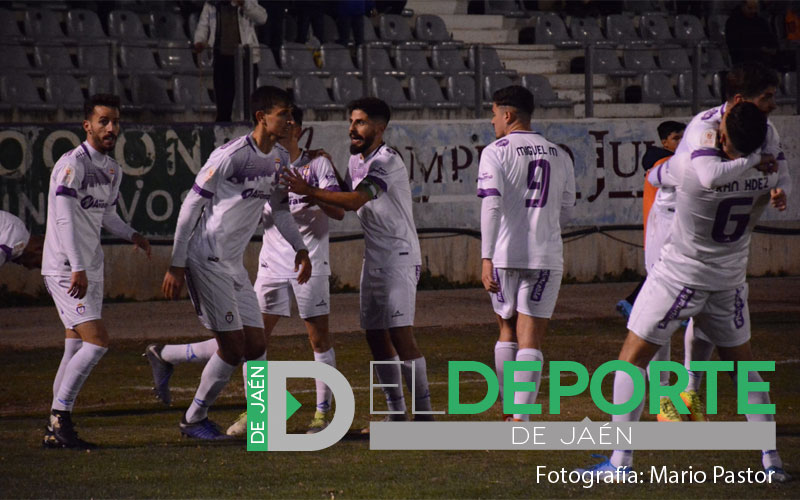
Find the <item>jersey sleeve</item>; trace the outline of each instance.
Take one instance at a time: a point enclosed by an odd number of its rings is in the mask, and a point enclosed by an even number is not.
[[[501,196],[503,189],[503,182],[502,173],[499,167],[501,163],[497,149],[490,146],[483,149],[481,156],[479,166],[479,171],[477,183],[477,196],[483,198],[490,196]]]
[[[79,209],[77,197],[78,190],[82,184],[85,172],[80,162],[70,163],[68,162],[57,171],[54,178],[56,186],[55,191],[56,221],[55,226],[58,238],[70,264],[72,272],[86,271],[86,265],[78,248],[76,237],[75,221],[76,213]]]
[[[4,211],[1,222],[6,222],[0,225],[0,266],[21,256],[30,238],[30,234],[22,221],[18,217]]]
[[[780,141],[780,137],[776,129],[769,122],[768,133],[762,152],[773,155],[778,163],[778,179],[776,187],[783,189],[787,197],[791,194],[792,188],[792,182],[786,158]]]
[[[576,194],[574,168],[573,162],[568,155],[564,154],[564,163],[566,170],[566,176],[564,190],[562,196],[560,219],[561,225],[564,225],[574,217],[574,210],[576,203]]]
[[[77,199],[79,189],[83,181],[84,175],[84,170],[83,165],[79,162],[67,162],[59,168],[55,175],[54,179],[56,186],[55,195],[71,197]]]
[[[383,159],[375,159],[370,165],[366,177],[359,182],[355,189],[359,191],[364,191],[368,193],[372,199],[377,199],[380,195],[389,189],[391,171],[390,173],[391,164],[386,161],[380,161]]]
[[[211,199],[216,192],[219,183],[219,179],[224,179],[230,171],[231,167],[230,157],[223,156],[220,151],[215,151],[196,175],[192,190],[203,198]]]
[[[703,148],[692,151],[691,156],[691,164],[696,173],[701,185],[707,189],[712,189],[726,184],[738,178],[747,170],[753,167],[759,163],[761,156],[760,151],[756,151],[748,156],[729,161],[724,161],[722,151],[714,148]]]
[[[318,188],[331,191],[341,191],[341,189],[338,182],[332,165],[328,159],[323,157],[320,157],[314,162],[315,172],[318,182]]]

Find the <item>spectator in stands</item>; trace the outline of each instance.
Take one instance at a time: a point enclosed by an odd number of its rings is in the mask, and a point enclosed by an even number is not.
[[[337,26],[339,34],[339,38],[336,43],[347,46],[352,36],[356,46],[363,44],[364,40],[364,16],[371,16],[375,14],[375,2],[368,0],[343,0],[337,2]]]
[[[767,20],[759,16],[759,0],[747,0],[740,3],[732,12],[726,23],[726,40],[731,58],[731,62],[735,65],[746,61],[757,61],[772,67],[776,66],[778,50],[778,45],[776,37],[772,31]]]
[[[235,61],[236,49],[240,44],[252,47],[252,74],[245,70],[245,78],[255,78],[258,72],[257,67],[260,58],[259,45],[254,26],[264,24],[267,19],[266,10],[258,4],[256,0],[218,0],[205,2],[194,35],[194,49],[197,54],[210,47],[213,51],[213,75],[217,109],[216,122],[231,122],[235,94]]]
[[[323,31],[323,15],[332,13],[332,8],[336,7],[329,1],[310,0],[306,1],[295,2],[295,9],[297,17],[297,32],[295,42],[303,44],[309,41],[309,28],[311,28],[315,37],[323,44],[331,40],[324,39]]]

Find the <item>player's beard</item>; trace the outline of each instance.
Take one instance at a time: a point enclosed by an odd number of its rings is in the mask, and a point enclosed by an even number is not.
[[[357,134],[351,134],[350,138],[353,139],[361,140],[362,144],[359,146],[351,143],[349,149],[351,154],[353,155],[362,153],[367,150],[373,145],[375,138],[374,136],[370,137],[363,137]]]

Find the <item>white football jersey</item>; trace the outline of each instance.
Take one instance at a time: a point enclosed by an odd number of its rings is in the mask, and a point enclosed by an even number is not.
[[[359,153],[350,157],[345,183],[354,191],[361,182],[367,182],[376,188],[375,198],[364,204],[357,212],[364,233],[365,243],[365,268],[370,269],[401,266],[412,266],[421,264],[420,248],[412,211],[412,202],[408,171],[398,153],[383,143],[365,159]]]
[[[694,152],[677,154],[660,166],[660,179],[663,184],[677,188],[677,207],[669,239],[661,252],[661,260],[654,265],[652,273],[691,288],[702,290],[718,291],[736,288],[745,282],[745,278],[751,233],[769,201],[771,189],[779,185],[780,173],[766,174],[748,166],[757,163],[746,158],[722,162],[729,172],[739,172],[734,178],[726,173],[723,181],[723,170],[719,170],[719,181],[711,183],[711,188],[705,187],[698,176],[698,169],[691,157],[712,156],[709,149]],[[716,150],[717,159],[723,154]]]
[[[575,182],[573,162],[563,149],[552,143],[536,132],[528,131],[515,131],[489,145],[482,151],[480,160],[477,193],[479,197],[498,196],[502,199],[500,225],[492,260],[494,266],[501,268],[540,269],[563,270],[563,248],[561,236],[560,215],[563,207],[572,207],[575,203]]]
[[[8,212],[0,211],[0,266],[21,256],[29,240],[30,235],[22,220]]]
[[[301,200],[305,197],[289,192],[290,210],[297,224],[309,253],[309,257],[312,263],[312,276],[330,276],[329,253],[329,227],[328,216],[316,205],[310,206]],[[264,229],[263,240],[259,258],[258,276],[277,278],[296,278],[297,273],[294,269],[296,251],[283,237],[275,225],[270,205],[265,203],[262,219]],[[305,151],[291,166],[300,174],[309,185],[331,191],[340,191],[331,163],[325,158],[321,156],[312,160]]]
[[[123,172],[121,166],[112,158],[93,149],[86,141],[76,148],[64,154],[55,164],[50,179],[48,199],[48,209],[42,267],[42,274],[52,276],[70,276],[73,271],[86,271],[88,281],[103,281],[104,266],[100,235],[104,213],[115,211]],[[71,255],[66,241],[62,241],[65,237],[59,233],[58,224],[59,220],[63,221],[68,214],[58,213],[56,200],[56,196],[66,196],[76,198],[78,202],[72,215],[74,226],[72,236],[74,238],[76,255]]]
[[[189,250],[198,258],[227,263],[233,272],[241,266],[244,251],[258,225],[265,203],[272,198],[272,202],[288,204],[288,192],[279,182],[280,171],[290,163],[285,149],[274,147],[267,155],[260,151],[250,135],[245,135],[215,149],[197,176],[192,188],[195,193],[209,200],[204,209],[188,243]],[[185,249],[179,248],[180,244],[177,237],[173,253],[173,265],[183,266],[185,261]]]

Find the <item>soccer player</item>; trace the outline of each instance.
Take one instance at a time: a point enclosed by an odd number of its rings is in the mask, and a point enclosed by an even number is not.
[[[290,317],[290,296],[294,295],[301,316],[304,320],[316,361],[335,367],[335,354],[328,328],[330,267],[329,262],[328,217],[340,220],[344,217],[343,209],[324,204],[309,204],[295,194],[289,193],[289,205],[309,253],[312,264],[312,274],[308,282],[300,286],[294,266],[295,251],[276,227],[269,203],[265,204],[262,219],[264,233],[255,288],[265,327],[265,333],[268,339],[281,316]],[[214,338],[205,341],[191,344],[157,346],[153,344],[147,347],[146,354],[151,365],[156,384],[155,393],[162,402],[170,404],[169,378],[174,365],[186,362],[207,362],[219,346]],[[302,133],[303,111],[296,106],[292,110],[292,134],[280,139],[275,148],[285,147],[293,166],[314,186],[335,191],[340,190],[331,163],[321,156],[314,158],[300,149],[298,142]],[[310,433],[317,432],[327,426],[327,417],[331,404],[331,391],[323,381],[317,381],[317,410],[309,428]],[[246,429],[246,412],[227,431],[227,435],[242,436]]]
[[[290,163],[286,151],[274,147],[276,141],[291,134],[291,99],[287,91],[266,85],[255,90],[250,99],[255,130],[214,150],[196,178],[181,207],[175,232],[171,265],[164,278],[162,290],[166,298],[177,299],[185,280],[197,315],[202,324],[213,333],[218,345],[205,367],[193,401],[180,422],[181,433],[185,436],[207,440],[228,438],[208,417],[208,410],[229,380],[233,371],[242,360],[266,360],[266,338],[257,298],[242,262],[244,251],[258,224],[265,202],[269,201],[275,225],[295,252],[294,264],[299,284],[307,282],[311,274],[311,265],[307,249],[290,212],[286,191],[279,186],[279,172]]]
[[[483,150],[480,158],[477,193],[481,200],[482,283],[490,295],[500,332],[495,348],[495,363],[502,396],[504,362],[510,361],[543,361],[542,342],[555,306],[561,282],[563,267],[563,248],[561,236],[561,220],[568,220],[575,204],[575,180],[572,160],[562,149],[531,129],[531,118],[534,107],[534,96],[522,86],[508,86],[493,93],[492,121],[497,140]],[[541,371],[518,371],[513,374],[515,382],[535,383],[534,391],[517,391],[513,396],[515,404],[534,404],[539,388]],[[525,413],[513,414],[513,420],[528,421],[529,415]]]
[[[401,373],[414,395],[415,420],[432,420],[431,409],[425,359],[419,351],[413,332],[416,290],[421,262],[420,248],[412,214],[411,193],[407,170],[399,154],[382,141],[391,114],[389,106],[378,98],[366,97],[349,103],[350,125],[349,131],[351,155],[345,180],[350,192],[338,192],[312,187],[299,173],[287,172],[283,177],[290,190],[311,200],[337,206],[357,213],[364,232],[365,250],[360,287],[360,321],[375,361],[385,361],[374,366],[385,395],[389,410],[388,420],[407,420],[406,407],[401,384]]]
[[[718,136],[719,149],[707,147],[690,152],[680,152],[649,176],[661,178],[661,184],[675,187],[677,192],[675,217],[669,239],[635,303],[628,325],[629,332],[618,358],[642,369],[685,319],[692,317],[710,341],[717,346],[721,360],[744,361],[753,359],[750,343],[750,324],[745,277],[751,232],[768,203],[779,210],[786,208],[786,189],[791,183],[785,164],[778,166],[771,155],[761,155],[758,151],[767,136],[767,119],[754,103],[742,102],[727,109],[722,118]],[[588,469],[601,475],[632,467],[632,450],[615,450],[611,458]],[[763,467],[775,483],[789,480],[776,450],[765,450],[762,456]],[[633,393],[633,381],[627,373],[618,370],[614,383],[614,404],[620,404],[629,400]],[[632,412],[611,417],[614,422],[639,421],[644,401]],[[763,392],[751,392],[749,403],[769,404],[769,395]],[[747,415],[748,421],[773,421],[773,415]],[[757,372],[749,372],[750,382],[763,381]]]
[[[43,441],[44,447],[88,449],[96,446],[79,438],[71,417],[76,398],[89,374],[108,349],[109,336],[101,317],[103,294],[104,263],[100,235],[102,227],[115,236],[131,241],[150,257],[150,243],[115,213],[123,171],[121,166],[107,154],[113,150],[119,133],[120,101],[117,95],[96,94],[85,102],[83,127],[86,132],[86,141],[60,158],[55,165],[50,178],[47,219],[42,266],[42,273],[46,287],[54,301],[65,329],[65,350],[54,381],[51,413]]]
[[[43,238],[39,236],[31,236],[24,224],[19,218],[8,212],[0,211],[0,267],[7,262],[14,262],[30,269],[41,267],[43,246]]]

